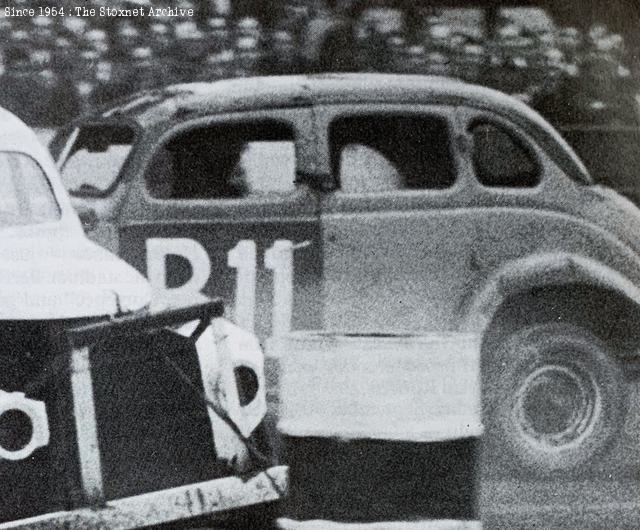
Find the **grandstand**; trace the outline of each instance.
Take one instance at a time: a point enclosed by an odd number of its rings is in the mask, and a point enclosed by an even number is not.
[[[614,31],[616,3],[598,11],[596,2],[581,4],[579,17],[575,10],[547,2],[477,2],[457,0],[442,2],[358,1],[281,0],[274,2],[238,0],[164,1],[127,0],[118,2],[86,1],[84,9],[125,9],[128,16],[76,16],[69,3],[49,2],[49,7],[68,10],[64,16],[0,16],[0,103],[34,126],[56,126],[93,107],[138,90],[189,81],[210,81],[227,77],[339,70],[421,73],[452,76],[504,90],[538,107],[557,126],[571,122],[636,125],[637,66],[634,62],[636,32]],[[29,5],[25,0],[15,0],[15,9]],[[148,16],[151,7],[164,14]]]

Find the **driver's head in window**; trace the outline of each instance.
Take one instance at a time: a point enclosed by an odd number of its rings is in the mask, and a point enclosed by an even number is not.
[[[451,186],[455,179],[455,170],[450,148],[447,122],[439,116],[429,115],[398,115],[385,113],[337,117],[330,125],[329,134],[334,169],[341,191],[348,193],[372,193],[399,190],[415,190],[444,189]]]
[[[268,122],[206,126],[191,130],[176,136],[156,152],[146,176],[147,186],[152,196],[161,199],[231,199],[266,193],[288,193],[294,189],[296,176],[295,144],[292,131],[283,124]]]
[[[243,142],[234,142],[210,143],[200,142],[188,145],[181,141],[174,149],[174,158],[173,171],[180,176],[179,182],[174,182],[173,198],[238,198],[246,194],[246,186],[242,185],[243,180],[240,160],[245,147]]]
[[[348,193],[363,193],[399,190],[404,186],[404,180],[395,166],[378,150],[369,146],[357,143],[351,143],[343,145],[340,156],[341,191]]]

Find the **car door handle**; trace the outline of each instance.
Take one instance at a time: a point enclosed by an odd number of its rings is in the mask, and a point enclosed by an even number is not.
[[[91,208],[83,208],[78,211],[78,216],[85,231],[86,232],[90,232],[96,229],[99,223],[99,218],[95,210]]]
[[[292,249],[295,250],[305,248],[311,246],[311,242],[310,240],[306,240],[299,243],[292,245]]]
[[[481,270],[481,264],[476,250],[472,249],[469,255],[469,269],[472,271],[476,272]]]

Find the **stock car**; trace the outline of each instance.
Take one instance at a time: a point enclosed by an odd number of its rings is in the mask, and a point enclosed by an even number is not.
[[[248,471],[246,449],[210,406],[194,397],[194,389],[221,407],[244,436],[250,436],[264,416],[264,391],[260,349],[256,338],[221,318],[215,302],[204,302],[204,297],[167,300],[153,298],[150,283],[128,263],[88,239],[50,155],[32,131],[14,115],[0,107],[0,344],[0,472],[4,478],[0,487],[0,521],[3,528],[115,527],[130,528],[201,516],[276,499],[260,480],[234,479],[235,471]],[[215,502],[181,509],[178,502],[186,495],[215,498]],[[180,378],[159,357],[163,350],[175,355]],[[200,321],[199,339],[188,341]],[[233,402],[232,384],[240,395],[240,402]],[[240,384],[225,379],[233,370]],[[85,337],[81,346],[72,331]],[[181,377],[188,378],[193,388],[186,387]],[[158,335],[144,334],[155,326]],[[82,510],[88,505],[107,509]],[[222,402],[218,388],[227,393]]]
[[[169,293],[216,291],[236,311],[235,316],[264,338],[293,329],[326,329],[349,333],[411,333],[464,330],[482,333],[482,366],[485,472],[489,478],[520,476],[548,483],[583,477],[621,478],[638,472],[637,368],[640,321],[640,211],[611,189],[596,185],[578,157],[558,133],[530,107],[499,92],[448,78],[378,74],[322,74],[231,80],[177,85],[139,94],[73,122],[60,130],[49,146],[90,237],[148,274],[154,288]]]

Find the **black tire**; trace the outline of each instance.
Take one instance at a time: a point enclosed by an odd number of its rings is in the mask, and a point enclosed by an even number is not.
[[[525,471],[540,476],[559,474],[571,476],[584,473],[617,435],[623,425],[625,414],[622,374],[618,364],[603,342],[586,329],[570,324],[540,324],[527,327],[503,337],[483,354],[483,414],[486,431],[485,453],[490,461],[495,456],[513,471]]]

